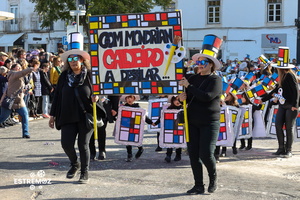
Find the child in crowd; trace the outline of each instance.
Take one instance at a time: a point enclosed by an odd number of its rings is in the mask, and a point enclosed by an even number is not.
[[[138,103],[135,103],[136,98],[135,95],[127,95],[125,98],[125,102],[124,106],[139,108],[140,107]],[[132,154],[132,147],[131,145],[127,145],[126,147],[127,151],[127,157],[126,162],[131,162],[132,160],[133,155]],[[137,153],[135,154],[135,158],[138,159],[142,155],[143,151],[144,151],[143,146],[139,146],[138,149]],[[152,121],[152,120],[147,117],[146,118],[146,123],[149,124],[155,125]]]
[[[239,106],[236,95],[230,92],[229,92],[225,98],[224,101],[221,101],[221,106],[227,106],[225,105],[234,106],[238,108]],[[220,152],[220,146],[216,146],[216,148],[214,154],[216,160],[217,162],[221,161],[219,159],[220,155],[222,157],[226,157],[226,153],[227,149],[226,147],[222,147],[221,155]],[[236,141],[235,140],[233,147],[232,146],[233,154],[237,154],[237,149],[235,145]]]

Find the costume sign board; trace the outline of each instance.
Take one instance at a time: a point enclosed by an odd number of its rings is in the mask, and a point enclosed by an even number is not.
[[[244,114],[244,109],[242,109],[232,106],[227,106],[229,110],[229,116],[231,116],[231,121],[233,129],[234,137],[235,138],[236,138],[240,129]]]
[[[184,124],[179,123],[178,124],[177,115],[180,110],[172,109],[165,109],[167,110],[162,110],[161,117],[161,128],[159,140],[159,146],[163,148],[186,148],[186,142],[185,137]]]
[[[148,117],[155,123],[161,116],[161,112],[165,107],[168,101],[168,98],[163,98],[159,99],[150,99],[148,105]],[[148,125],[148,131],[160,131],[161,126],[160,123],[156,126],[150,125]]]
[[[267,136],[265,129],[266,131],[264,120],[262,113],[263,113],[262,110],[256,110],[253,115],[254,125],[252,134],[253,136],[253,138],[262,138]]]
[[[169,57],[172,46],[174,35],[182,37],[182,23],[180,10],[171,12],[144,13],[138,14],[125,14],[111,15],[93,16],[89,17],[89,27],[91,44],[90,47],[91,52],[92,80],[94,94],[108,95],[109,94],[176,94],[183,91],[183,87],[178,85],[178,81],[183,77],[183,73],[185,50],[180,42],[177,48],[170,58]],[[166,64],[170,61],[169,65]]]
[[[142,146],[144,128],[145,122],[145,110],[141,108],[136,108],[125,106],[121,106],[118,111],[118,116],[116,121],[115,130],[115,142],[118,144],[130,145],[135,146]]]
[[[243,118],[241,125],[241,129],[238,134],[237,139],[248,139],[252,137],[252,105],[243,105],[239,108],[242,109],[244,109],[244,113]]]
[[[221,108],[220,115],[220,130],[218,138],[216,145],[219,146],[225,146],[232,147],[235,139],[233,131],[232,122],[232,121],[229,110],[227,106],[225,106]]]

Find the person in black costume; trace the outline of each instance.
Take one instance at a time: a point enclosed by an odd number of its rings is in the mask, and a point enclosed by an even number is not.
[[[186,92],[180,94],[179,97],[180,101],[186,100],[188,105],[187,109],[189,132],[189,141],[187,144],[190,160],[195,182],[194,187],[186,192],[189,194],[201,194],[205,192],[203,181],[203,163],[207,169],[209,177],[209,183],[208,192],[213,193],[217,188],[217,180],[216,161],[214,156],[214,152],[220,127],[220,99],[222,92],[222,78],[214,73],[216,69],[220,68],[220,62],[215,57],[202,53],[193,55],[193,60],[198,66],[198,73],[191,77],[187,80],[184,76],[179,84],[185,87]],[[206,35],[204,39],[202,51],[210,47],[214,49],[206,43],[206,39],[218,41],[219,46],[220,39],[213,35]]]
[[[67,174],[67,178],[73,178],[80,169],[81,173],[79,183],[87,183],[88,179],[88,172],[90,160],[89,142],[93,132],[93,129],[87,128],[85,121],[85,114],[80,104],[80,100],[85,108],[85,111],[92,114],[93,110],[92,103],[97,101],[97,115],[105,119],[106,114],[101,101],[98,101],[99,97],[93,95],[92,87],[90,78],[91,74],[89,60],[90,62],[90,57],[88,53],[84,51],[74,49],[63,53],[62,58],[65,64],[63,72],[59,78],[52,104],[50,114],[49,126],[52,128],[56,127],[59,130],[61,130],[61,143],[63,148],[71,163],[71,167]],[[78,137],[78,146],[81,164],[78,162],[78,158],[74,147],[77,135]]]

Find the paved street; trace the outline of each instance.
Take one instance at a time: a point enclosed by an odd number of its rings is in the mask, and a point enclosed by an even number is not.
[[[232,150],[228,148],[228,154],[217,166],[219,178],[218,184],[219,188],[214,194],[205,193],[204,195],[186,195],[185,192],[193,186],[193,179],[188,157],[184,152],[182,161],[168,163],[164,162],[165,152],[155,152],[156,144],[156,133],[144,133],[144,144],[145,150],[141,158],[130,163],[125,162],[126,154],[126,147],[115,143],[111,135],[113,128],[112,124],[108,125],[107,150],[107,159],[103,161],[95,161],[91,163],[89,184],[77,184],[79,176],[72,179],[65,178],[69,165],[68,160],[60,145],[60,132],[48,128],[48,119],[38,119],[30,122],[31,139],[21,139],[21,125],[17,125],[4,129],[0,129],[0,200],[53,199],[61,200],[88,199],[120,200],[131,199],[136,200],[153,199],[220,199],[224,200],[231,199],[300,199],[300,143],[294,143],[294,156],[288,159],[284,158],[277,158],[270,154],[277,149],[277,143],[275,139],[253,139],[253,149],[249,151],[241,151],[236,155],[232,155]],[[205,175],[206,189],[208,185],[208,177]],[[30,181],[34,179],[34,184]]]

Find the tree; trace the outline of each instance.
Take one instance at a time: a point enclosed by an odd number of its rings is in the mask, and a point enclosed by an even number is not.
[[[85,0],[86,15],[81,17],[80,18],[80,23],[83,24],[85,33],[88,33],[88,16],[91,15],[116,14],[129,13],[141,13],[148,12],[155,6],[160,6],[164,9],[168,7],[173,0]],[[72,21],[72,16],[70,16],[69,11],[72,10],[76,10],[76,0],[30,0],[31,2],[36,4],[35,7],[35,12],[37,12],[41,18],[41,28],[50,27],[52,23],[56,21],[61,20],[68,22]]]

